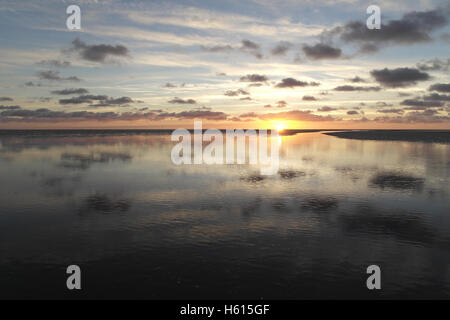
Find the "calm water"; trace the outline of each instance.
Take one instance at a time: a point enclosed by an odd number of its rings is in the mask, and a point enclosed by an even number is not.
[[[209,166],[174,166],[170,159],[171,143],[169,135],[163,133],[107,134],[52,134],[47,132],[39,135],[0,134],[0,298],[290,298],[450,298],[450,203],[449,198],[450,144],[353,140],[316,133],[303,133],[281,138],[281,161],[279,174],[263,178],[257,167],[246,165]],[[82,292],[69,292],[65,286],[65,269],[70,263],[82,267]],[[382,290],[375,292],[366,290],[366,267],[372,264],[380,265],[382,272]]]

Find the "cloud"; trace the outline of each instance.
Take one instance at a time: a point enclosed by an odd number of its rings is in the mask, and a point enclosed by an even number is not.
[[[254,56],[259,59],[262,59],[263,57],[259,50],[261,49],[260,45],[254,42],[247,39],[245,39],[241,41],[241,46],[239,47],[234,47],[230,45],[225,45],[203,46],[205,45],[200,46],[200,49],[206,52],[214,53],[225,52],[229,52],[233,51],[238,50],[242,52],[248,53]]]
[[[379,91],[382,89],[379,87],[373,87],[375,86],[369,87],[356,86],[346,85],[342,85],[344,86],[339,86],[333,89],[335,91]]]
[[[422,62],[420,62],[416,64],[417,68],[422,71],[448,71],[450,66],[450,58],[443,60],[436,58],[434,59],[429,60]]]
[[[326,106],[324,106],[319,108],[318,107],[317,112],[328,112],[338,110],[337,108]]]
[[[176,113],[162,113],[158,114],[156,118],[159,120],[159,119],[170,118],[174,118],[181,119],[179,118],[188,119],[193,119],[197,118],[209,120],[226,120],[228,116],[223,112],[217,112],[206,110],[190,110],[188,111],[184,111]]]
[[[338,48],[322,43],[318,43],[312,46],[308,45],[303,45],[302,49],[306,56],[311,59],[315,60],[328,59],[335,59],[340,58],[342,54],[342,50]]]
[[[177,88],[177,85],[175,85],[171,83],[167,83],[162,87],[167,88]]]
[[[239,118],[256,118],[260,116],[254,112],[248,112],[250,113],[245,113],[240,115]]]
[[[118,98],[109,98],[105,100],[103,100],[99,103],[95,104],[91,104],[90,107],[105,107],[119,105],[124,105],[135,102],[129,97],[120,97]]]
[[[122,45],[118,45],[114,46],[105,44],[95,45],[88,45],[82,41],[78,38],[72,41],[72,49],[77,52],[78,52],[81,58],[88,61],[95,62],[104,63],[108,57],[112,56],[119,57],[125,57],[129,55],[129,51],[126,47]]]
[[[351,82],[354,83],[363,83],[367,81],[362,78],[358,76],[354,76],[356,77],[350,79]]]
[[[355,110],[349,110],[351,111],[347,111],[347,115],[359,115],[359,112]]]
[[[71,66],[71,64],[69,61],[53,60],[43,60],[36,63],[39,65],[41,65],[53,67],[63,68]]]
[[[390,109],[381,109],[377,110],[377,112],[382,113],[388,113],[399,114],[403,114],[404,112],[404,110],[402,109],[397,109],[394,108]]]
[[[253,74],[249,74],[245,76],[242,76],[239,81],[242,82],[250,82],[255,83],[266,82],[269,80],[265,75]]]
[[[59,100],[59,104],[63,105],[70,104],[76,104],[91,103],[94,101],[107,100],[109,96],[103,95],[81,95],[81,96],[69,98],[70,99],[61,99]]]
[[[450,83],[448,84],[437,83],[432,85],[431,85],[428,90],[431,91],[446,92],[450,92]]]
[[[0,101],[13,101],[13,99],[9,97],[0,97]]]
[[[0,110],[14,110],[21,109],[21,107],[17,105],[11,106],[0,105]]]
[[[302,100],[305,101],[317,101],[317,99],[313,96],[306,95],[302,97]]]
[[[282,119],[302,121],[332,121],[336,120],[336,119],[330,116],[322,116],[313,114],[311,111],[292,110],[292,111],[281,112],[275,113],[271,113],[260,115],[259,118],[264,120],[275,119]]]
[[[283,78],[280,83],[279,83],[274,87],[279,88],[290,88],[299,87],[312,86],[316,86],[320,85],[320,83],[314,82],[310,82],[300,81],[293,78]]]
[[[204,51],[213,53],[220,52],[228,52],[234,50],[234,48],[230,45],[216,45],[214,46],[209,46],[211,47],[205,46],[200,46],[200,48]]]
[[[0,121],[5,122],[33,122],[38,121],[42,122],[51,121],[73,121],[77,120],[82,121],[92,120],[101,121],[126,120],[140,120],[144,119],[149,120],[159,121],[167,119],[193,119],[195,118],[213,120],[226,120],[229,116],[222,112],[217,112],[206,110],[192,110],[172,113],[162,112],[152,112],[152,111],[144,113],[140,112],[135,113],[129,112],[117,113],[119,112],[101,112],[79,111],[72,112],[54,111],[45,108],[34,110],[26,110],[24,109],[0,111]]]
[[[256,43],[246,39],[245,39],[241,41],[242,45],[241,49],[248,50],[259,50],[260,48],[260,46]]]
[[[57,81],[71,81],[78,82],[82,80],[75,76],[65,77],[61,77],[59,74],[61,73],[58,71],[49,70],[47,71],[39,71],[37,74],[38,78],[42,80]]]
[[[260,45],[252,41],[245,39],[241,41],[241,45],[240,50],[251,54],[257,58],[261,60],[263,56],[262,55],[259,51],[260,49]]]
[[[276,103],[278,109],[279,108],[283,108],[287,106],[287,102],[285,101],[279,101]]]
[[[31,81],[29,81],[24,84],[24,85],[28,87],[36,87],[34,86],[38,87],[40,87],[43,85],[39,83],[35,83]]]
[[[445,42],[448,43],[450,43],[450,34],[446,33],[442,33],[440,36],[440,39]]]
[[[65,95],[78,94],[80,95],[88,93],[88,90],[83,88],[69,88],[67,89],[57,90],[51,91],[52,94],[61,95]]]
[[[410,86],[415,84],[419,81],[425,81],[431,79],[428,73],[422,72],[417,69],[413,68],[401,68],[391,69],[385,68],[380,70],[373,70],[370,72],[377,82],[384,86],[393,88],[398,87],[403,87]]]
[[[81,96],[69,98],[70,99],[60,99],[58,103],[62,105],[73,104],[83,104],[87,103],[91,107],[103,107],[119,105],[124,105],[135,102],[129,97],[111,98],[105,95],[81,95]],[[96,100],[99,103],[93,104]]]
[[[360,44],[362,51],[375,51],[383,45],[390,44],[397,44],[409,45],[417,43],[432,41],[431,32],[444,27],[448,24],[449,5],[432,10],[419,12],[413,11],[405,14],[399,19],[390,20],[386,23],[381,25],[380,30],[372,30],[368,29],[365,22],[356,21],[350,22],[342,26],[336,27],[323,33],[322,37],[329,37],[338,36],[342,41],[350,43],[356,43]]]
[[[196,104],[197,102],[193,99],[186,99],[186,100],[176,97],[172,98],[174,99],[168,101],[169,103],[176,104]]]
[[[232,96],[245,95],[249,95],[250,93],[242,89],[237,89],[239,90],[229,90],[224,93],[225,96]]]
[[[417,99],[405,99],[407,100],[403,100],[400,104],[402,105],[416,107],[420,107],[418,108],[420,109],[416,109],[410,108],[413,110],[423,110],[421,109],[419,108],[435,107],[442,107],[444,104],[442,102],[438,101],[425,101]]]
[[[292,47],[292,44],[290,42],[284,41],[282,42],[281,42],[277,45],[271,50],[272,55],[277,56],[281,56],[285,55],[288,50]]]
[[[377,103],[376,101],[376,106],[381,107],[385,107],[392,106],[392,104],[388,104],[388,103],[382,101],[378,101]]]
[[[378,117],[373,120],[377,122],[392,123],[439,123],[446,122],[450,121],[450,116],[441,116],[429,113],[425,111],[423,112],[409,112],[406,116],[388,117]]]
[[[450,101],[450,95],[443,95],[435,93],[432,93],[432,94],[424,96],[423,99],[426,100],[443,101]]]

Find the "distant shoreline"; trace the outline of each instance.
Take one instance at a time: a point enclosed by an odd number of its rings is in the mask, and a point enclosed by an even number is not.
[[[349,139],[365,140],[388,141],[422,142],[431,143],[439,143],[450,144],[450,130],[362,130],[360,131],[327,132],[322,134],[333,136],[340,138]]]
[[[387,141],[400,141],[417,142],[440,143],[450,144],[450,130],[420,130],[416,129],[406,130],[373,130],[361,129],[286,129],[279,133],[280,136],[292,136],[301,133],[322,133],[326,135],[347,139]],[[169,135],[176,129],[0,129],[0,136],[26,136],[30,137],[49,136],[84,136],[97,135],[101,136],[114,135],[133,135],[137,134],[160,135]],[[225,134],[226,129],[218,129]],[[193,133],[195,129],[188,129],[189,132]],[[208,129],[202,129],[203,133]],[[272,131],[267,129],[269,134]],[[244,131],[249,129],[240,129]],[[257,131],[262,129],[253,129]]]

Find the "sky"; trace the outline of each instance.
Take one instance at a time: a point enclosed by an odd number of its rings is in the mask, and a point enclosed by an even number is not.
[[[0,1],[0,129],[73,128],[140,128],[157,129],[192,128],[195,120],[202,120],[204,128],[371,129],[450,129],[450,1],[429,0],[369,1],[343,0],[252,0],[126,1],[122,0],[74,1],[51,0],[23,1]],[[66,25],[68,6],[76,4],[81,8],[81,30],[69,30]],[[368,5],[378,5],[381,11],[381,26],[379,30],[366,27]]]

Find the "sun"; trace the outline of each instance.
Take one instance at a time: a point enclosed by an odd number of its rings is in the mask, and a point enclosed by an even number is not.
[[[271,124],[271,128],[275,129],[279,132],[281,132],[288,128],[288,124],[287,121],[276,121],[272,123]]]

